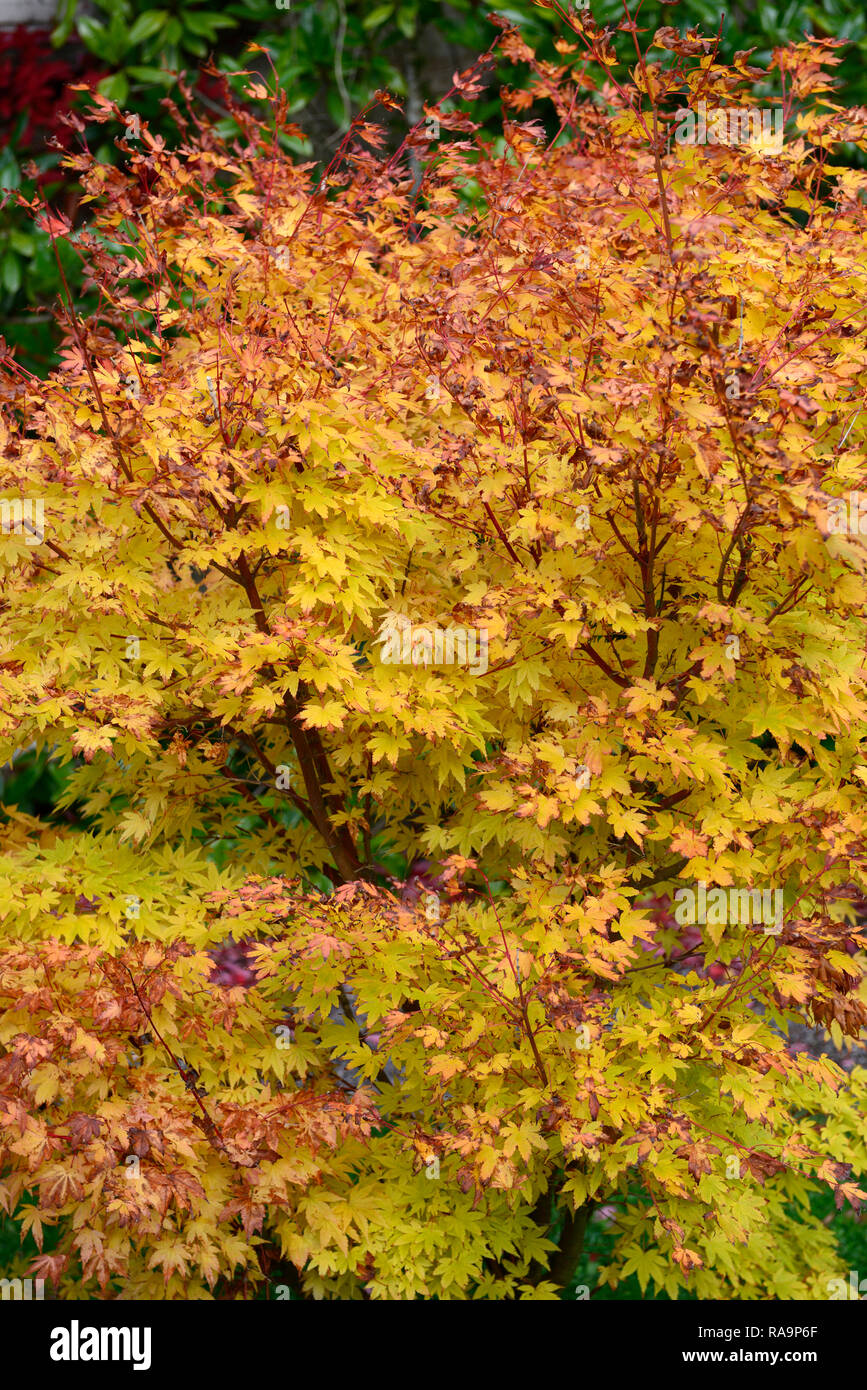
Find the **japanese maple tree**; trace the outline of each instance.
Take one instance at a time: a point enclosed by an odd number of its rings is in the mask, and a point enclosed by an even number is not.
[[[717,64],[714,39],[662,29],[637,48],[634,72],[618,76],[607,35],[585,14],[563,17],[562,66],[541,65],[516,31],[503,27],[501,49],[536,73],[530,92],[505,90],[505,150],[482,140],[471,117],[484,58],[388,159],[365,110],[317,187],[280,149],[287,99],[252,83],[263,117],[236,108],[245,139],[228,147],[206,119],[185,120],[174,152],[103,98],[90,119],[126,123],[126,171],[70,155],[95,210],[94,228],[76,236],[102,309],[86,323],[68,306],[64,368],[40,383],[6,360],[2,383],[0,760],[32,741],[73,766],[64,799],[79,820],[43,822],[7,806],[0,834],[0,1198],[45,1250],[29,1267],[72,1297],[231,1297],[265,1287],[315,1298],[557,1298],[573,1288],[590,1215],[616,1206],[618,1239],[602,1278],[706,1298],[823,1298],[843,1266],[808,1197],[829,1184],[841,1206],[864,1197],[866,1071],[789,1050],[792,1020],[824,1025],[842,1046],[865,1026],[864,945],[852,906],[866,890],[865,541],[832,523],[832,504],[865,485],[865,173],[833,165],[834,146],[867,140],[866,112],[839,110],[825,95],[837,45],[813,40],[774,53],[785,142],[672,142],[678,109],[755,107],[755,69]],[[773,927],[711,913],[685,931],[667,909],[676,890],[782,891],[783,914]],[[36,210],[58,240],[63,220]]]

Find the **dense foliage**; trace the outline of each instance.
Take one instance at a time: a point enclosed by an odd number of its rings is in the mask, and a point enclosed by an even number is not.
[[[58,146],[69,146],[70,132],[62,119],[69,105],[86,106],[81,86],[94,88],[149,124],[152,132],[171,142],[176,133],[167,99],[185,104],[183,72],[227,138],[238,130],[222,82],[238,95],[244,84],[239,69],[275,70],[299,130],[280,139],[284,151],[308,155],[325,168],[353,117],[384,87],[405,101],[405,114],[391,112],[385,124],[387,145],[393,150],[422,115],[423,103],[440,99],[454,73],[488,47],[494,34],[489,16],[491,9],[517,24],[543,61],[556,61],[555,40],[563,25],[553,8],[525,0],[498,7],[481,0],[399,0],[374,3],[368,0],[232,0],[217,7],[209,0],[96,0],[93,6],[62,0],[54,30],[19,30],[0,37],[0,67],[16,77],[0,100],[0,189],[22,189],[29,198],[38,189],[78,224],[84,215],[74,178],[62,174]],[[752,0],[722,9],[720,0],[645,0],[637,10],[643,33],[674,24],[682,33],[697,24],[718,35],[720,57],[731,62],[738,50],[750,50],[756,63],[765,67],[775,46],[811,34],[848,41],[835,76],[841,103],[850,106],[867,102],[867,20],[861,0],[794,0],[782,7]],[[9,203],[0,212],[0,310],[5,335],[24,365],[41,375],[57,363],[57,336],[51,309],[62,287],[48,237],[29,226]],[[497,86],[506,77],[523,85],[526,76],[499,63],[474,103],[474,115],[492,138],[502,138]],[[623,0],[593,0],[590,10],[597,24],[607,28],[619,64],[632,64],[631,39],[622,29]],[[76,301],[88,312],[96,302],[84,293],[74,244],[63,244],[64,272]],[[117,161],[117,147],[91,125],[74,137],[88,141],[102,162]],[[850,143],[838,152],[840,162],[860,164],[863,154]]]
[[[188,124],[175,154],[143,128],[127,172],[74,155],[96,224],[78,236],[101,307],[87,323],[72,317],[61,369],[40,383],[9,362],[2,383],[2,758],[29,742],[74,766],[61,798],[86,824],[7,812],[0,891],[0,1193],[5,1210],[48,1247],[31,1266],[71,1297],[226,1297],[245,1283],[310,1297],[555,1298],[572,1287],[593,1210],[620,1211],[603,1281],[710,1297],[822,1298],[846,1269],[810,1199],[827,1190],[841,1207],[863,1198],[865,1074],[789,1048],[788,1023],[807,1017],[844,1043],[864,1028],[864,945],[851,905],[865,893],[864,544],[831,521],[864,474],[864,174],[832,162],[839,142],[865,143],[865,112],[818,108],[836,46],[812,41],[773,54],[787,136],[700,145],[670,141],[680,107],[749,108],[756,73],[716,62],[713,40],[662,29],[625,86],[614,77],[608,37],[584,15],[550,65],[507,30],[503,54],[530,69],[529,89],[506,92],[505,154],[442,106],[386,158],[368,112],[357,120],[323,181],[286,157],[274,132],[295,133],[278,94],[265,121],[236,110],[244,142]],[[758,923],[715,909],[731,893],[781,894],[782,910]],[[700,890],[715,903],[702,923],[670,908]],[[88,117],[98,125],[126,119],[104,96]],[[480,73],[467,71],[451,95],[473,102]],[[52,242],[69,233],[59,216],[41,213]]]

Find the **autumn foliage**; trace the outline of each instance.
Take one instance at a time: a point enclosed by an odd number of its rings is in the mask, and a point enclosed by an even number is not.
[[[560,1298],[572,1287],[589,1216],[616,1206],[619,1239],[602,1279],[712,1298],[820,1298],[845,1269],[808,1195],[830,1185],[840,1206],[864,1197],[866,1072],[789,1050],[788,1022],[820,1023],[844,1047],[865,1025],[864,946],[853,906],[866,892],[865,540],[829,526],[829,503],[865,486],[865,174],[832,162],[840,141],[866,147],[867,114],[836,109],[827,96],[835,43],[810,41],[774,54],[775,98],[756,98],[749,60],[718,67],[712,40],[661,29],[621,82],[604,36],[586,12],[564,27],[561,68],[538,63],[514,30],[500,36],[507,55],[536,69],[531,93],[506,91],[506,150],[486,146],[471,117],[485,63],[457,78],[451,102],[388,158],[365,111],[319,185],[279,149],[287,102],[253,83],[262,118],[238,109],[246,140],[228,148],[206,121],[183,124],[176,153],[143,130],[124,171],[71,155],[96,215],[77,240],[102,306],[87,324],[70,313],[63,369],[39,383],[6,361],[2,384],[2,496],[44,500],[44,535],[11,526],[1,538],[0,760],[33,741],[74,766],[64,799],[78,819],[48,823],[6,807],[0,899],[0,1197],[27,1232],[56,1235],[32,1267],[67,1298],[229,1298],[282,1287],[312,1298]],[[783,105],[784,146],[669,143],[678,107]],[[782,889],[778,928],[709,917],[688,939],[669,909],[677,889]],[[424,631],[484,639],[485,661],[437,659]],[[92,119],[127,119],[102,98]]]

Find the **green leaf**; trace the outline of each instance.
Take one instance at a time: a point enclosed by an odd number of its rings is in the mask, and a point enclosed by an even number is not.
[[[52,47],[58,48],[67,42],[75,25],[75,17],[77,5],[77,0],[61,0],[58,12],[58,22],[52,32],[50,40]]]
[[[347,114],[344,108],[343,102],[338,91],[334,87],[330,87],[327,92],[326,97],[326,106],[329,114],[339,129],[345,129],[347,124]]]
[[[138,82],[149,84],[158,83],[168,88],[174,85],[175,80],[174,75],[166,71],[150,66],[133,65],[126,69],[127,74]]]
[[[23,232],[17,229],[11,229],[9,236],[10,246],[21,255],[29,257],[33,255],[35,248],[35,243],[34,238],[31,234]]]
[[[4,257],[2,264],[2,279],[4,287],[12,294],[16,294],[20,288],[22,282],[21,263],[17,255],[9,250]]]
[[[164,10],[149,10],[139,15],[129,30],[128,37],[130,45],[138,44],[150,38],[161,30],[166,24],[169,17],[168,12]]]
[[[236,27],[236,20],[227,17],[209,12],[203,13],[189,13],[184,15],[184,22],[187,29],[193,33],[209,39],[213,39],[220,27]]]
[[[80,37],[88,49],[99,56],[103,56],[108,38],[106,27],[98,21],[89,16],[80,16],[77,21],[77,30]]]
[[[17,189],[21,183],[21,171],[12,148],[8,147],[0,153],[0,188]]]
[[[126,76],[121,72],[116,72],[101,80],[97,85],[97,91],[109,99],[117,102],[122,105],[126,101],[129,91],[129,86]]]
[[[113,66],[119,66],[123,54],[129,46],[129,34],[124,17],[120,11],[116,11],[111,14],[108,31],[111,44],[109,56]]]
[[[370,30],[381,26],[390,16],[393,12],[394,8],[393,4],[384,4],[374,7],[362,20],[362,27],[366,30]]]
[[[416,8],[409,6],[402,6],[397,14],[396,20],[397,26],[401,33],[407,38],[411,38],[415,35],[418,15]]]

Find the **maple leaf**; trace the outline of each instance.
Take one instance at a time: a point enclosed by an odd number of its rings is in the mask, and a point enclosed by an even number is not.
[[[681,854],[688,859],[703,858],[707,855],[709,843],[708,838],[697,834],[691,827],[681,825],[671,839],[670,844],[672,851]]]
[[[27,1272],[58,1287],[61,1277],[67,1270],[69,1266],[69,1255],[64,1253],[56,1252],[52,1254],[42,1254],[33,1258]]]
[[[323,959],[328,959],[332,953],[342,956],[349,955],[351,947],[337,938],[324,932],[317,932],[310,935],[307,939],[308,953],[319,952]]]
[[[56,237],[66,235],[72,231],[70,219],[63,214],[45,210],[36,217],[36,225],[46,232],[52,240]]]
[[[675,1246],[672,1251],[672,1259],[678,1264],[685,1275],[688,1275],[691,1270],[703,1267],[703,1261],[698,1253],[686,1247],[679,1246]]]

